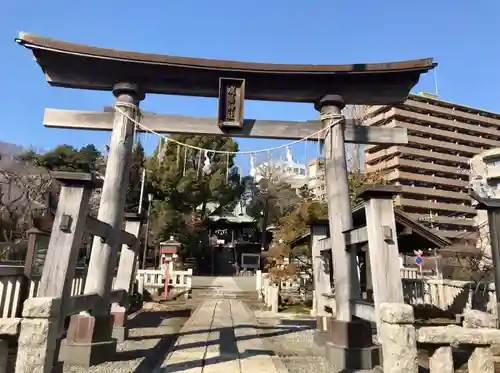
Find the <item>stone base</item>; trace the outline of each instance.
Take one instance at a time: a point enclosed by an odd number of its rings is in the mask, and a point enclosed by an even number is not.
[[[112,337],[114,319],[113,315],[92,316],[84,315],[72,315],[66,338],[61,344],[59,355],[59,360],[67,364],[84,366],[86,367],[102,363],[114,357],[117,347],[117,340]]]
[[[353,348],[364,348],[373,346],[373,341],[372,328],[369,322],[362,320],[354,320],[349,322],[336,320],[332,318],[327,318],[327,327],[328,341],[337,346]]]
[[[114,326],[112,332],[112,338],[116,339],[119,343],[121,343],[128,339],[128,328],[124,326]]]
[[[380,365],[380,347],[374,345],[370,347],[357,348],[338,346],[335,345],[331,342],[326,342],[324,352],[325,350],[325,355],[330,364],[334,367],[336,371],[342,371],[345,369],[358,369],[369,370],[375,368],[375,366]]]
[[[127,318],[125,309],[123,307],[117,306],[113,303],[111,314],[113,317],[113,327],[111,336],[116,339],[119,343],[123,342],[127,339],[128,335],[128,329],[126,323]]]
[[[62,361],[66,364],[88,367],[100,364],[107,361],[116,354],[117,344],[116,338],[109,341],[99,342],[95,342],[87,344],[78,344],[70,343],[65,340],[62,341],[59,354],[59,361]]]
[[[328,333],[317,330],[315,330],[313,337],[313,341],[315,346],[321,348],[325,347],[327,340],[327,334]]]
[[[316,330],[314,336],[314,345],[322,349],[324,355],[335,370],[336,371],[342,371],[345,369],[365,369],[369,370],[380,364],[380,347],[373,344],[372,330],[370,324],[364,321],[352,321],[348,322],[335,320],[334,318],[330,317],[325,319],[326,331]]]

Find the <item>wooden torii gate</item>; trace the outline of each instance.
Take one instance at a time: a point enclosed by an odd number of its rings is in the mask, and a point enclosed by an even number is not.
[[[380,105],[402,103],[421,75],[437,65],[430,59],[425,59],[391,63],[340,65],[286,65],[212,60],[130,52],[79,45],[20,32],[16,42],[32,51],[36,60],[44,72],[48,83],[54,86],[83,89],[112,91],[116,98],[115,106],[118,110],[100,112],[50,109],[45,110],[44,125],[48,127],[112,131],[108,161],[98,218],[116,228],[122,223],[129,164],[136,120],[146,127],[159,133],[173,133],[283,139],[300,139],[323,128],[328,127],[319,140],[323,141],[326,161],[326,184],[328,196],[329,226],[336,293],[336,316],[338,321],[351,323],[350,299],[359,295],[359,282],[355,264],[356,254],[345,250],[344,232],[353,229],[344,143],[393,145],[407,143],[406,129],[359,126],[352,120],[344,120],[340,112],[346,104]],[[93,315],[79,315],[71,319],[92,336],[87,346],[75,345],[75,353],[86,347],[91,355],[111,338],[109,309],[112,274],[116,261],[116,240],[101,241],[96,239],[93,244],[85,292],[99,293],[101,303]],[[138,106],[148,93],[219,97],[218,118],[174,116],[146,113],[140,117]],[[244,99],[312,103],[320,113],[320,120],[298,122],[244,119]],[[71,341],[67,341],[66,347],[71,347]]]

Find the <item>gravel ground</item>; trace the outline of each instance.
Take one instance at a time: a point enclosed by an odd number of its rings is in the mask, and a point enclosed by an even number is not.
[[[63,373],[142,373],[151,372],[161,359],[167,354],[168,350],[177,337],[177,333],[182,327],[189,316],[193,305],[189,303],[181,303],[173,305],[163,306],[151,304],[146,304],[142,310],[130,320],[130,327],[128,340],[118,345],[118,351],[114,361],[107,362],[94,367],[86,368],[74,366],[64,366]]]
[[[281,319],[275,318],[257,318],[261,327],[260,333],[261,337],[265,340],[270,348],[278,355],[289,371],[291,373],[330,373],[333,371],[330,365],[320,352],[314,349],[313,336],[315,323],[313,319],[307,320],[283,320],[280,326]]]

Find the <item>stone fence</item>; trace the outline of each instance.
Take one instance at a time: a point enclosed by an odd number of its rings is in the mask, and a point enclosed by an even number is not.
[[[259,296],[259,299],[263,300],[268,307],[277,311],[277,307],[278,297],[287,298],[293,301],[305,301],[312,296],[312,291],[307,292],[307,283],[311,280],[311,276],[305,273],[302,273],[297,277],[285,280],[281,282],[280,286],[272,282],[269,276],[269,273],[264,273],[260,270],[256,270],[256,290]]]
[[[403,304],[391,303],[382,303],[380,307],[380,323],[379,341],[382,347],[382,363],[384,373],[419,373],[419,359],[418,348],[426,348],[429,352],[429,367],[430,373],[443,373],[454,372],[454,362],[452,352],[457,351],[463,354],[467,354],[468,373],[494,373],[494,362],[492,350],[492,345],[500,345],[500,330],[495,329],[495,320],[491,315],[475,310],[467,310],[464,314],[464,321],[462,326],[451,325],[445,326],[428,326],[416,327],[412,306]]]
[[[28,298],[24,304],[21,318],[0,318],[0,373],[13,372],[13,368],[9,362],[8,356],[9,350],[9,340],[17,339],[17,347],[15,365],[15,373],[30,373],[35,372],[50,373],[58,357],[56,353],[64,327],[65,316],[92,311],[99,298],[96,294],[84,294],[86,295],[73,296],[69,299],[69,303],[65,306],[60,298],[42,297]],[[110,292],[110,300],[121,306],[128,306],[126,290],[120,289]]]
[[[40,283],[40,278],[31,278],[25,275],[25,266],[0,266],[0,318],[11,318],[20,317],[22,310],[22,306],[25,300],[35,296]],[[142,289],[146,289],[151,295],[164,288],[165,274],[163,270],[155,270],[147,269],[145,270],[137,270],[135,278],[139,292],[143,294]],[[184,271],[177,270],[173,271],[169,277],[169,285],[172,289],[172,293],[189,293],[192,286],[192,268]],[[86,275],[86,271],[77,269],[71,288],[71,296],[83,295],[85,285]]]
[[[50,373],[56,361],[63,361],[69,365],[91,366],[109,360],[117,351],[117,342],[127,339],[126,321],[129,297],[135,274],[141,222],[141,216],[126,214],[124,228],[116,227],[88,215],[89,198],[96,181],[92,175],[60,172],[52,175],[63,184],[58,204],[48,241],[38,247],[33,258],[41,272],[39,283],[25,282],[23,287],[11,278],[6,280],[2,297],[14,298],[4,310],[5,317],[0,318],[0,372],[30,373],[35,372]],[[108,267],[89,267],[85,285],[77,280],[76,265],[84,231],[94,236],[94,242],[109,244],[117,254]],[[17,340],[15,367],[8,367],[9,342]],[[99,263],[101,251],[92,249],[90,263]],[[22,312],[18,312],[19,304],[23,304]],[[11,308],[10,303],[18,305]],[[68,317],[69,325],[66,332]]]
[[[458,315],[463,314],[465,310],[472,309],[476,309],[490,313],[495,316],[497,312],[496,305],[496,299],[494,283],[478,283],[470,281],[462,281],[435,279],[409,279],[407,278],[402,280],[405,303],[416,305],[428,305],[453,314]]]
[[[11,318],[20,317],[22,310],[22,305],[26,299],[36,296],[37,291],[40,283],[40,277],[36,278],[26,276],[25,271],[25,267],[20,265],[14,266],[0,266],[0,318]],[[85,279],[85,271],[77,269],[71,288],[71,295],[80,295],[84,293]]]
[[[138,284],[138,289],[140,294],[144,294],[144,290],[148,291],[151,294],[156,294],[164,288],[165,284],[165,270],[145,269],[137,270],[136,280]],[[169,273],[169,287],[172,288],[171,293],[175,295],[184,293],[187,298],[192,288],[192,281],[193,271],[191,268],[186,270],[174,270]]]

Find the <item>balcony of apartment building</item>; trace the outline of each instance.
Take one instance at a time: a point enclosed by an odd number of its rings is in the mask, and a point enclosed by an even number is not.
[[[368,112],[369,118],[364,122],[368,125],[392,127],[396,126],[408,128],[409,143],[413,143],[414,139],[418,144],[423,140],[412,138],[415,136],[430,140],[430,145],[436,145],[439,149],[439,144],[432,142],[443,140],[451,144],[467,146],[465,148],[455,147],[455,150],[471,154],[478,154],[483,149],[489,149],[500,146],[500,115],[479,110],[451,104],[438,100],[431,100],[432,103],[419,101],[423,97],[416,95],[410,95],[410,97],[403,105],[378,107]],[[383,148],[377,145],[366,146],[367,153],[374,153]]]

